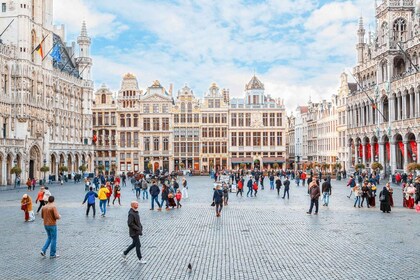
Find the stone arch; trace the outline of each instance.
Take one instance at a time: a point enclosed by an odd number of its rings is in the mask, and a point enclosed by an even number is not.
[[[402,134],[398,133],[394,135],[393,140],[395,144],[395,151],[396,159],[395,157],[396,165],[396,169],[403,169],[404,163],[404,154],[404,146]]]
[[[73,155],[72,153],[68,153],[67,156],[67,164],[68,172],[70,175],[73,171],[74,173],[73,160]]]
[[[38,145],[34,144],[29,150],[29,174],[28,174],[30,178],[36,178],[34,179],[40,178],[40,168],[42,167],[42,163],[41,150]]]
[[[407,146],[407,157],[408,163],[417,162],[418,157],[417,150],[417,144],[416,139],[417,141],[415,134],[411,132],[410,132],[406,134],[404,138]]]

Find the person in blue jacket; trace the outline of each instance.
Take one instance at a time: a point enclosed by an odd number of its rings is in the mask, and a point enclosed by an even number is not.
[[[93,191],[93,187],[90,187],[88,193],[86,193],[84,200],[82,203],[82,205],[87,201],[88,204],[87,205],[86,216],[88,216],[90,208],[92,207],[93,211],[93,216],[94,218],[96,213],[95,204],[95,200],[98,196],[98,194],[97,193]]]

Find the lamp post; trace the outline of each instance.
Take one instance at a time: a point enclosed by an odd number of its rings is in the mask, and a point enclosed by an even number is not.
[[[44,171],[43,185],[44,184],[45,186],[46,180],[46,171]],[[43,163],[45,165],[43,165],[45,169],[47,160],[44,158]]]

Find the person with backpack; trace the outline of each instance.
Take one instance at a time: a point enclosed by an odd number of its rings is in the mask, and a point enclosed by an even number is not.
[[[310,215],[312,212],[313,206],[315,206],[315,213],[313,214],[317,215],[319,207],[317,206],[319,205],[320,189],[316,179],[316,177],[315,176],[309,185],[309,190],[311,201],[309,211],[307,212],[306,213]]]
[[[87,200],[87,203],[86,216],[88,216],[91,206],[93,210],[93,216],[94,218],[96,213],[95,204],[95,198],[99,197],[97,193],[93,191],[93,186],[89,187],[89,192],[87,192],[84,199],[82,203],[82,205],[86,203]]]
[[[351,175],[349,180],[347,184],[347,186],[351,187],[350,188],[350,192],[349,196],[347,196],[350,200],[350,198],[353,192],[353,190],[356,185],[356,183],[353,175]]]
[[[322,185],[323,202],[324,202],[323,206],[328,206],[329,202],[329,197],[331,194],[331,189],[332,189],[330,181],[326,178],[324,178],[324,181]]]
[[[144,177],[141,181],[141,185],[142,195],[143,200],[146,199],[148,199],[148,186],[147,182],[145,178]]]

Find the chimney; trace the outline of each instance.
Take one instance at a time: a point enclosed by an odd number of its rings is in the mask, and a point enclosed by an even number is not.
[[[170,83],[169,90],[169,95],[172,96],[173,90],[173,85],[174,84]]]

